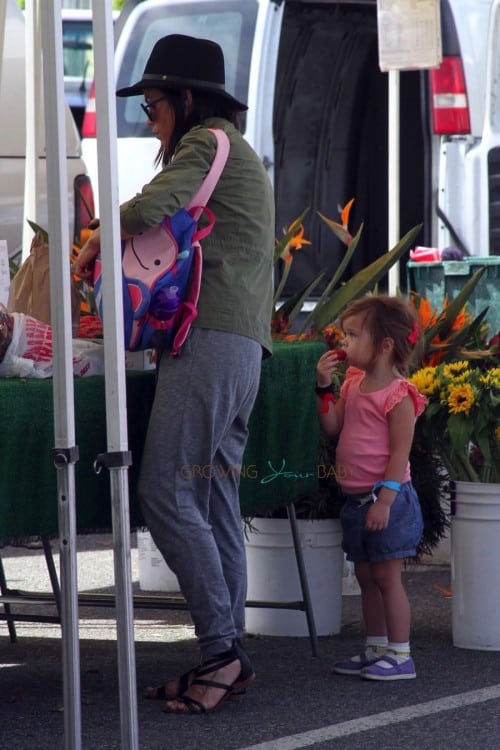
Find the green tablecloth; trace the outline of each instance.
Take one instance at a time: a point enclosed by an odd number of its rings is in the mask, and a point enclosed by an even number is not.
[[[274,356],[263,362],[261,384],[249,427],[250,434],[243,465],[240,493],[242,514],[249,515],[274,509],[315,490],[317,486],[318,426],[314,404],[315,364],[325,346],[320,342],[276,343]],[[0,379],[0,537],[10,537],[57,533],[57,478],[50,454],[54,444],[52,380]],[[93,463],[97,454],[106,452],[106,430],[104,379],[100,377],[75,379],[75,407],[76,441],[80,456],[76,466],[77,527],[80,532],[110,529],[111,523],[108,471],[94,474]],[[144,524],[135,495],[142,446],[154,391],[154,374],[150,372],[127,372],[127,411],[130,447],[134,462],[129,471],[131,525],[136,527]]]

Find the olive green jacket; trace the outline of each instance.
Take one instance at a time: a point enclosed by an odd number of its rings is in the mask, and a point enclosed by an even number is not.
[[[210,235],[202,241],[203,263],[202,283],[195,326],[231,332],[252,338],[260,343],[267,353],[271,352],[270,322],[271,318],[274,235],[274,198],[271,184],[259,158],[237,130],[226,120],[212,117],[201,126],[194,127],[180,140],[171,164],[162,169],[135,197],[123,204],[120,209],[121,226],[127,233],[136,234],[160,222],[165,215],[172,216],[178,209],[187,205],[208,172],[215,154],[216,140],[207,128],[219,128],[225,131],[230,141],[230,153],[225,168],[207,205],[215,216],[215,225]]]

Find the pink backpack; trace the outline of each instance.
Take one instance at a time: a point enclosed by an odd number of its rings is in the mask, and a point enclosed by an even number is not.
[[[210,129],[217,141],[217,150],[211,168],[198,191],[185,209],[180,209],[173,217],[165,217],[161,223],[132,238],[122,242],[123,291],[125,349],[129,351],[143,350],[151,347],[171,350],[171,355],[178,355],[196,316],[202,273],[202,252],[200,241],[210,234],[215,222],[215,216],[206,206],[225,165],[229,152],[229,140],[226,134],[218,129]],[[101,261],[99,256],[95,262],[94,279],[94,289],[97,307],[102,320],[102,276]],[[208,224],[199,230],[198,222],[203,213],[208,220]]]

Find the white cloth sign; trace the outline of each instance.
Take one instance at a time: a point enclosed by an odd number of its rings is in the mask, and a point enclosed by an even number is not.
[[[424,69],[438,67],[442,59],[441,24],[439,0],[378,0],[377,11],[379,50],[379,66],[382,71],[413,69]]]

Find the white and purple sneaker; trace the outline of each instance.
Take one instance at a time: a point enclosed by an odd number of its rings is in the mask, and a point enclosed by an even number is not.
[[[381,657],[383,653],[375,651],[372,647],[367,647],[358,655],[354,656],[347,660],[336,662],[333,667],[333,672],[338,674],[347,675],[359,676],[363,668],[375,664]]]
[[[412,679],[416,678],[416,673],[414,661],[411,657],[403,661],[399,661],[388,654],[379,657],[376,662],[366,666],[361,669],[359,674],[363,679],[376,680],[393,680]]]

